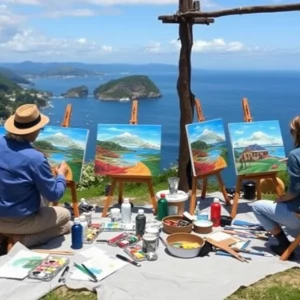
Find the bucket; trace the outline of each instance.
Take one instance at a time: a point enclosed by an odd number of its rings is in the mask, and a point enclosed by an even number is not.
[[[244,199],[250,200],[254,200],[256,197],[256,183],[253,181],[247,181],[243,183]]]
[[[185,202],[188,200],[189,196],[188,194],[182,191],[178,191],[178,193],[174,195],[169,195],[169,191],[167,190],[163,190],[165,191],[159,191],[156,195],[157,202],[159,198],[160,200],[160,194],[164,194],[166,195],[166,199],[168,203],[168,215],[181,215],[184,213],[185,209]]]

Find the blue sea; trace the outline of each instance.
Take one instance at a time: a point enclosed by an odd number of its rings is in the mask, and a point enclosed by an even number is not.
[[[248,98],[252,115],[255,121],[272,120],[279,120],[282,132],[286,153],[292,149],[292,143],[289,133],[289,122],[295,115],[299,114],[300,88],[300,72],[270,71],[218,71],[194,70],[192,76],[192,91],[200,99],[205,118],[209,120],[220,118],[224,120],[227,138],[229,142],[227,124],[233,122],[243,122],[243,114],[241,100],[244,96]],[[162,125],[162,168],[167,168],[172,164],[177,163],[179,142],[179,124],[180,116],[179,101],[176,88],[177,78],[177,71],[164,71],[163,66],[154,72],[144,72],[140,74],[148,75],[160,89],[163,97],[158,99],[140,100],[138,110],[138,124],[155,124]],[[102,102],[90,97],[85,99],[68,99],[56,98],[51,100],[53,107],[45,108],[44,112],[51,118],[51,125],[59,126],[63,118],[65,108],[68,103],[72,103],[73,111],[71,123],[71,127],[86,128],[90,130],[86,160],[88,161],[94,159],[97,123],[112,124],[128,124],[130,117],[131,103],[109,102]],[[122,77],[128,71],[124,69],[117,73],[106,74],[103,78],[92,77],[86,78],[41,78],[34,81],[37,88],[53,92],[56,97],[70,88],[84,84],[90,88],[90,95],[96,87],[111,79]],[[223,173],[223,177],[227,186],[234,185],[236,179],[231,148],[229,154],[229,166]],[[195,123],[197,121],[195,113]]]

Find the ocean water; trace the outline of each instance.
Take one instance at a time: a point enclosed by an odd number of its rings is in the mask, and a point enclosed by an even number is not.
[[[226,185],[235,185],[236,178],[227,127],[227,123],[243,122],[243,114],[241,100],[244,96],[248,98],[252,115],[255,121],[272,120],[279,120],[282,132],[286,154],[292,149],[292,142],[289,132],[289,122],[295,115],[300,114],[299,108],[300,92],[299,86],[300,78],[300,72],[281,72],[228,71],[204,71],[195,70],[192,77],[192,90],[196,96],[200,98],[203,111],[206,120],[220,118],[224,121],[229,148],[229,167],[223,171],[223,177]],[[143,73],[151,78],[162,92],[163,97],[158,99],[139,100],[138,119],[139,124],[153,124],[162,125],[162,168],[168,168],[171,163],[177,163],[179,142],[179,124],[180,116],[179,101],[176,88],[177,72],[165,72],[162,67],[157,72]],[[90,130],[86,159],[88,161],[93,159],[95,154],[97,123],[110,124],[127,124],[130,118],[131,108],[131,103],[109,102],[102,102],[90,97],[85,99],[67,99],[57,98],[51,100],[53,106],[42,110],[51,118],[51,125],[59,126],[63,118],[65,107],[70,103],[73,107],[71,127],[86,128]],[[34,80],[36,87],[44,90],[53,92],[56,97],[70,88],[84,84],[90,89],[90,94],[99,85],[111,79],[122,77],[121,72],[127,72],[121,69],[120,73],[108,74],[101,78],[70,78],[66,79],[56,78],[42,78]],[[195,123],[197,121],[195,113]]]

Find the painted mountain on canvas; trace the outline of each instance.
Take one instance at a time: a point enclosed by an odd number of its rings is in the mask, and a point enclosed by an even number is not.
[[[95,173],[101,175],[117,175],[140,176],[154,176],[160,174],[161,146],[161,126],[157,125],[120,125],[98,124],[95,164]]]
[[[227,167],[228,153],[228,148],[226,142],[225,133],[222,119],[212,120],[203,122],[186,125],[186,130],[188,138],[190,154],[194,176],[198,176],[208,174],[212,172],[217,170],[221,170]]]
[[[88,135],[89,131],[85,129],[68,127],[68,128],[52,126],[46,126],[42,132],[39,135],[37,140],[32,144],[35,148],[43,153],[47,158],[49,162],[52,169],[53,173],[55,173],[55,169],[62,161],[66,162],[68,166],[68,170],[67,179],[72,181],[79,182],[81,177],[82,168],[84,160],[85,153]]]

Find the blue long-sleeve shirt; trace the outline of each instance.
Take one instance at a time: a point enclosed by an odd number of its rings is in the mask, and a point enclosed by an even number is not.
[[[39,210],[41,202],[41,195],[49,201],[57,202],[62,197],[66,188],[66,181],[64,176],[60,175],[54,178],[49,164],[43,153],[37,150],[28,142],[20,142],[1,136],[0,139],[0,217],[18,217],[31,215]]]

